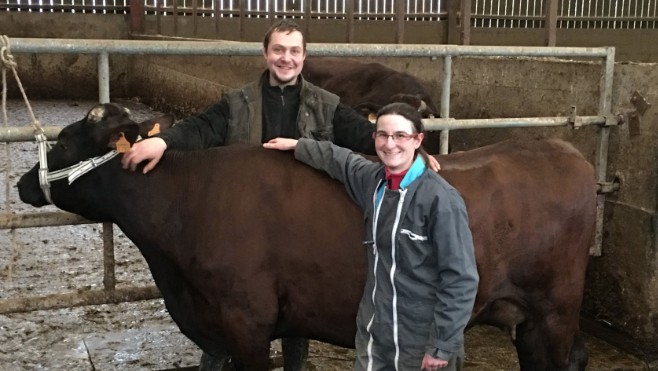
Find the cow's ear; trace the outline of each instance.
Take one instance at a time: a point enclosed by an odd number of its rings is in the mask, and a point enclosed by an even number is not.
[[[116,149],[117,147],[117,141],[123,140],[122,137],[130,143],[130,145],[134,144],[137,140],[139,133],[139,127],[136,123],[132,123],[119,126],[115,128],[111,131],[110,136],[108,142],[108,147]]]
[[[154,135],[160,132],[168,129],[173,125],[175,121],[175,117],[169,114],[163,116],[148,120],[143,122],[139,124],[139,134],[142,138],[146,138]]]

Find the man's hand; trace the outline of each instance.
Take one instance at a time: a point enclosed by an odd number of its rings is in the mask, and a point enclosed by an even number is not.
[[[436,158],[430,155],[427,157],[429,158],[429,162],[428,167],[429,165],[430,169],[436,172],[437,172],[442,169],[439,163],[436,159]]]
[[[275,138],[263,144],[263,147],[269,149],[275,149],[284,151],[287,150],[295,150],[298,140],[294,139],[287,138],[283,138],[279,137],[280,138]]]
[[[449,363],[443,359],[435,358],[427,354],[426,353],[422,361],[421,370],[431,371],[446,367]]]
[[[157,137],[153,137],[135,143],[128,152],[124,153],[121,161],[124,169],[129,169],[130,171],[134,171],[139,163],[145,161],[149,162],[143,167],[143,173],[145,174],[154,168],[160,160],[167,146],[163,139]]]

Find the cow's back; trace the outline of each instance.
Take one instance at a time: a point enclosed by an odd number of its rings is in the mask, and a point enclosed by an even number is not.
[[[400,94],[417,97],[426,103],[431,114],[438,115],[438,111],[425,87],[415,78],[408,74],[395,70],[376,62],[364,63],[350,59],[325,57],[326,58],[310,58],[306,60],[302,73],[305,79],[325,89],[338,95],[343,103],[354,108],[367,103],[372,103],[382,106],[397,100],[394,96]]]

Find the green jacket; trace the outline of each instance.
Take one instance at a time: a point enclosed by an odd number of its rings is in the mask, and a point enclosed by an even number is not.
[[[247,143],[258,144],[262,142],[263,123],[262,118],[262,85],[269,76],[266,70],[261,78],[241,88],[233,90],[224,95],[220,101],[210,106],[200,114],[186,118],[158,136],[164,140],[168,149],[188,150],[201,149],[236,143]],[[373,137],[374,125],[350,108],[340,103],[337,96],[306,81],[300,76],[301,81],[300,98],[296,124],[299,130],[298,137],[307,137],[320,140],[327,140],[361,153],[375,154]]]
[[[260,79],[249,84],[240,89],[233,90],[227,94],[231,113],[225,144],[242,143],[260,143],[262,136],[262,85],[268,75],[266,71]],[[297,126],[301,137],[306,137],[321,140],[334,141],[332,121],[339,102],[338,96],[323,89],[319,88],[302,78],[301,97],[297,120]]]

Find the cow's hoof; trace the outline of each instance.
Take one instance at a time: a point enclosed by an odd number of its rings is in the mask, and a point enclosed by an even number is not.
[[[231,363],[230,357],[228,356],[221,358],[216,358],[204,352],[201,358],[198,370],[201,371],[233,371],[235,370]]]

